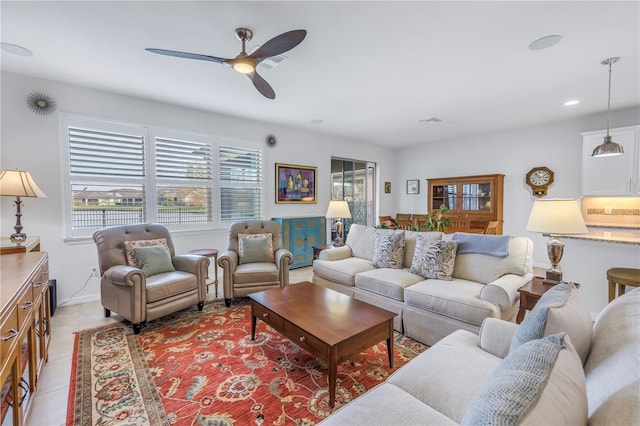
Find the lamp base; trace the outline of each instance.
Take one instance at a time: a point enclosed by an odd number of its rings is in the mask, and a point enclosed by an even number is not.
[[[27,235],[23,233],[19,232],[10,235],[10,241],[14,243],[19,244],[25,242],[27,239]]]
[[[547,270],[545,279],[543,281],[544,284],[553,285],[559,284],[563,282],[563,274],[561,271],[553,270]]]

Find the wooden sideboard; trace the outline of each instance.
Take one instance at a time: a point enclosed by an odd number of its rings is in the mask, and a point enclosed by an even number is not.
[[[282,232],[282,239],[283,247],[291,251],[293,258],[290,269],[298,268],[312,265],[314,252],[312,247],[326,244],[326,218],[322,217],[281,217],[271,219],[281,224]]]
[[[27,237],[26,241],[20,244],[12,243],[9,237],[0,237],[0,255],[19,253],[24,253],[34,251],[40,251],[40,239],[37,235],[32,237]]]
[[[0,356],[1,372],[0,376],[2,411],[1,425],[27,425],[34,395],[43,366],[47,360],[51,334],[48,277],[48,253],[35,251],[19,254],[11,254],[0,256],[0,274],[2,278],[2,291],[0,295],[1,308],[0,315]]]

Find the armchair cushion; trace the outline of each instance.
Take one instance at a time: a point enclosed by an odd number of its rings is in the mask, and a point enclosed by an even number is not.
[[[274,254],[273,239],[272,233],[257,233],[253,234],[249,233],[238,233],[238,250],[240,257],[240,263],[250,263],[242,260],[243,256],[244,256],[245,244],[246,241],[252,239],[260,239],[265,238],[267,243],[267,250],[268,262],[274,262],[275,260]],[[251,242],[248,243],[251,245]]]
[[[157,239],[140,240],[132,241],[124,241],[125,252],[126,260],[126,264],[129,266],[138,267],[138,263],[134,254],[134,248],[139,247],[155,246],[160,244],[165,245],[168,249],[168,244],[166,238],[159,238]]]
[[[153,245],[155,246],[136,247],[133,249],[135,257],[139,267],[147,277],[166,272],[172,272],[176,270],[173,265],[167,248],[163,245]]]
[[[240,259],[240,264],[255,263],[261,263],[270,262],[268,239],[266,236],[261,238],[242,238],[240,241],[241,254]]]

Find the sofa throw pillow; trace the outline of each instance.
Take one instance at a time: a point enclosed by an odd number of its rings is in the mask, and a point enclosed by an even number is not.
[[[271,233],[260,233],[252,234],[238,233],[239,249],[239,254],[241,258],[243,255],[243,240],[257,238],[267,238],[269,262],[275,262],[275,257],[273,248],[272,235]]]
[[[587,400],[584,373],[579,359],[564,332],[524,343],[500,362],[482,387],[469,404],[461,423],[463,425],[502,425],[587,424]]]
[[[586,301],[579,290],[573,283],[560,283],[544,293],[532,311],[528,313],[514,334],[511,343],[510,352],[527,341],[541,338],[551,334],[566,332],[569,336],[573,345],[583,362],[585,362],[591,347],[593,329],[590,311]]]
[[[133,249],[138,266],[147,277],[166,272],[171,272],[175,271],[168,249],[162,243],[161,245],[137,247]]]
[[[139,247],[143,247],[159,245],[164,245],[168,248],[168,244],[166,238],[161,238],[157,239],[142,240],[130,241],[125,241],[124,243],[126,260],[127,266],[138,267],[138,264],[134,254],[134,248]]]
[[[409,271],[425,278],[439,279],[448,281],[452,280],[452,276],[455,264],[457,245],[456,241],[433,240],[421,235],[417,236],[415,252],[412,263]]]
[[[268,242],[269,238],[265,237],[260,238],[247,238],[242,241],[243,249],[239,261],[240,264],[257,263],[265,263],[270,262],[269,257],[269,247]]]
[[[386,268],[401,269],[403,265],[405,246],[405,236],[403,232],[394,233],[388,232],[376,232],[375,239],[374,252],[372,262],[373,266],[379,268]]]

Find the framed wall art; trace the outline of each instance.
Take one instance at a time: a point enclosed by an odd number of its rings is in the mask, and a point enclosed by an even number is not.
[[[419,194],[419,180],[415,179],[417,180],[407,180],[407,184],[406,182],[407,187],[406,192],[407,190],[407,194]]]
[[[276,183],[276,203],[317,203],[316,189],[317,175],[317,167],[275,163]]]

